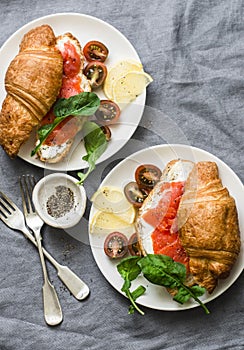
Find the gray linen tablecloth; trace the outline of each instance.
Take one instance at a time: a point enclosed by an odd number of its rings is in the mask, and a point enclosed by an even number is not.
[[[244,24],[243,20],[244,4],[242,0],[179,0],[145,1],[139,0],[118,2],[114,1],[78,1],[74,0],[56,1],[0,0],[0,46],[19,28],[30,21],[49,14],[64,12],[82,13],[98,17],[114,26],[128,38],[137,51],[147,72],[154,78],[154,82],[148,87],[145,113],[139,126],[129,143],[119,152],[110,159],[99,165],[85,185],[89,199],[101,180],[118,161],[138,149],[162,143],[185,143],[213,153],[227,164],[243,181],[243,162],[244,34]],[[200,308],[176,312],[161,311],[144,308],[145,316],[127,314],[128,300],[109,285],[95,263],[86,236],[90,202],[81,224],[81,231],[66,232],[45,226],[43,230],[43,241],[45,246],[59,262],[68,266],[88,283],[91,293],[87,300],[80,302],[73,298],[56,276],[54,269],[48,264],[50,276],[57,289],[64,314],[64,321],[59,327],[49,328],[44,322],[41,290],[42,274],[37,252],[21,234],[12,231],[0,222],[1,237],[0,300],[0,350],[39,350],[49,349],[62,350],[103,349],[244,349],[243,290],[243,273],[225,293],[208,304],[212,314],[206,316]],[[38,179],[44,175],[44,171],[18,158],[10,160],[1,148],[0,153],[1,170],[0,189],[7,194],[21,207],[18,179],[20,174],[33,173]]]

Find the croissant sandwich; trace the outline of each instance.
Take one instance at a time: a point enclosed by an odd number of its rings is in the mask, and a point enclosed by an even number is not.
[[[91,85],[87,78],[83,73],[84,65],[84,55],[79,41],[70,33],[65,33],[65,34],[58,36],[56,42],[56,47],[61,53],[63,60],[63,75],[61,88],[58,97],[61,98],[68,98],[84,91],[91,92]],[[64,159],[69,152],[74,140],[76,134],[81,130],[86,118],[78,118],[71,115],[62,122],[51,132],[46,140],[42,144],[38,151],[37,155],[42,162],[51,163],[57,163]],[[40,127],[46,124],[52,123],[55,118],[52,108],[39,124]],[[39,142],[37,138],[37,144]]]
[[[11,157],[16,156],[21,146],[29,137],[32,130],[42,119],[47,113],[55,101],[61,88],[63,68],[63,61],[61,53],[56,48],[56,39],[53,31],[51,27],[47,25],[42,25],[31,30],[25,34],[20,44],[19,52],[9,65],[5,78],[5,87],[7,95],[3,103],[0,115],[0,143],[7,154]]]
[[[152,190],[140,209],[136,225],[139,244],[143,254],[164,254],[170,256],[175,260],[186,265],[188,276],[187,280],[189,285],[197,284],[203,287],[211,294],[215,288],[219,279],[227,278],[240,252],[240,236],[237,211],[235,202],[220,180],[216,163],[206,161],[195,163],[184,160],[174,160],[167,165],[160,180]]]

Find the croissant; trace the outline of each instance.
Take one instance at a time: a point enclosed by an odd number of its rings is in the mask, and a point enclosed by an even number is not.
[[[240,250],[240,235],[238,223],[238,217],[235,202],[220,180],[216,163],[212,162],[200,162],[195,165],[186,182],[184,193],[181,199],[177,214],[179,230],[179,237],[182,245],[186,251],[189,257],[189,265],[190,273],[198,284],[204,287],[211,293],[215,288],[219,279],[228,277],[232,267],[236,260]]]
[[[164,254],[185,265],[187,269],[187,276],[186,285],[198,284],[206,289],[211,294],[215,288],[219,278],[227,278],[240,252],[240,236],[237,211],[234,199],[230,195],[227,189],[223,186],[219,177],[217,165],[213,162],[200,162],[196,163],[186,160],[172,160],[166,166],[159,181],[152,190],[140,209],[136,224],[139,246],[143,255],[150,254]],[[175,290],[168,291],[173,295]]]
[[[32,130],[46,114],[50,109],[57,97],[62,83],[63,61],[61,54],[55,47],[56,39],[52,28],[48,25],[42,25],[31,30],[25,34],[20,44],[19,52],[10,64],[7,70],[5,78],[5,87],[7,95],[3,103],[0,115],[0,144],[10,157],[16,157],[21,146],[29,137]]]

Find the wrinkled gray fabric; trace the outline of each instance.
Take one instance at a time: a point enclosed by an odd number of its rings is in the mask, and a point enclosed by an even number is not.
[[[45,15],[62,12],[74,12],[87,14],[98,17],[114,26],[128,38],[137,51],[147,72],[151,74],[155,81],[147,89],[146,109],[140,125],[128,144],[109,160],[99,165],[85,185],[89,199],[98,186],[100,181],[118,161],[138,149],[161,143],[182,143],[198,147],[212,153],[224,161],[243,181],[244,49],[243,0],[191,0],[145,1],[139,0],[118,2],[114,1],[78,1],[74,0],[56,1],[0,0],[0,46],[20,27],[32,20]],[[0,272],[0,350],[27,350],[136,349],[161,350],[204,349],[244,349],[244,320],[243,273],[225,293],[208,304],[212,314],[206,316],[200,308],[177,312],[158,311],[144,308],[145,317],[138,314],[127,315],[128,301],[107,282],[96,265],[86,238],[89,204],[78,233],[75,229],[67,232],[44,226],[43,241],[46,247],[60,263],[67,265],[88,283],[91,291],[90,297],[85,302],[79,302],[73,298],[56,276],[55,270],[48,264],[50,276],[57,289],[64,314],[64,322],[54,329],[46,326],[43,317],[41,286],[42,274],[37,252],[20,233],[12,231],[0,222],[1,267]],[[0,160],[1,167],[0,188],[21,207],[18,179],[20,174],[33,173],[40,179],[44,174],[43,169],[32,166],[19,158],[11,161],[1,149]]]

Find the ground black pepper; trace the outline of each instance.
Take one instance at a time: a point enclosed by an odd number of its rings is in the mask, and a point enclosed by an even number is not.
[[[69,188],[65,187],[67,186],[60,185],[60,186],[55,187],[56,193],[50,196],[47,201],[46,206],[48,214],[54,218],[58,218],[62,217],[70,211],[74,206],[74,195],[73,191]]]

